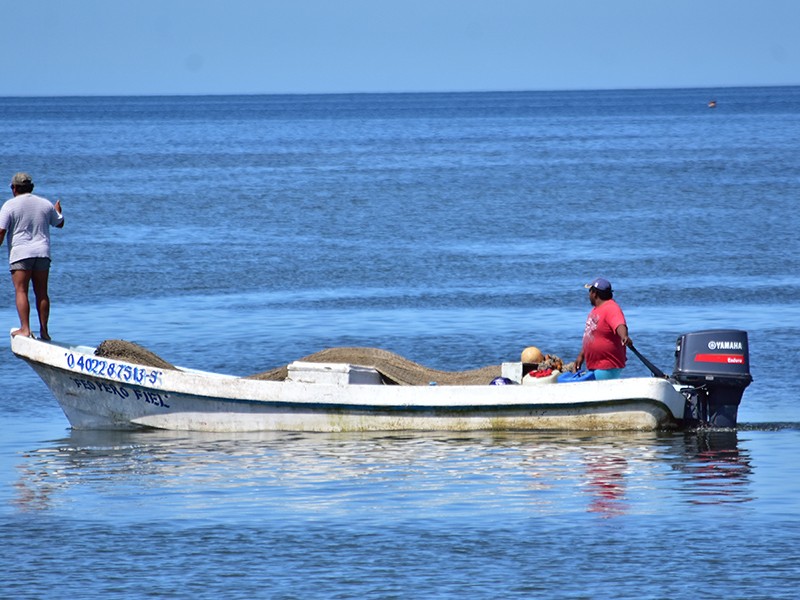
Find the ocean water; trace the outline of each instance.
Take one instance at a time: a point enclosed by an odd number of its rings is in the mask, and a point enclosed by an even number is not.
[[[93,345],[111,337],[136,341],[176,364],[243,375],[259,372],[333,345],[379,346],[434,368],[456,370],[515,360],[528,344],[571,361],[577,354],[588,304],[583,284],[599,274],[612,280],[638,350],[668,373],[673,368],[675,338],[684,333],[717,327],[748,330],[753,382],[744,394],[737,430],[682,433],[258,434],[73,432],[43,382],[5,347],[0,373],[0,598],[451,598],[455,597],[632,598],[795,598],[800,578],[800,410],[796,384],[800,319],[800,219],[795,206],[800,193],[800,87],[629,91],[291,96],[65,98],[0,98],[0,164],[7,174],[30,171],[39,194],[62,201],[67,226],[53,233],[51,334],[59,340]],[[10,329],[18,325],[9,276],[0,315]],[[628,375],[650,373],[631,355]]]

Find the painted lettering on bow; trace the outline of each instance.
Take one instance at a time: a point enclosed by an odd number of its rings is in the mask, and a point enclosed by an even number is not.
[[[121,382],[153,386],[161,386],[162,371],[150,368],[122,364],[102,358],[98,358],[71,352],[65,352],[66,365],[72,370],[77,370],[87,374],[117,380]]]
[[[93,381],[85,379],[72,377],[71,380],[75,383],[76,387],[87,390],[100,392],[116,396],[123,399],[127,399],[132,396],[137,399],[149,404],[166,408],[170,408],[167,402],[169,395],[149,390],[142,390],[104,382]]]

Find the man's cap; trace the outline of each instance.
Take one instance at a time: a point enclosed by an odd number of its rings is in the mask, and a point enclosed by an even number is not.
[[[603,278],[595,278],[592,282],[585,284],[585,288],[594,288],[601,291],[612,291],[611,283],[607,279]]]
[[[12,177],[11,185],[18,186],[26,186],[33,185],[32,177],[28,174],[23,172],[18,172]]]

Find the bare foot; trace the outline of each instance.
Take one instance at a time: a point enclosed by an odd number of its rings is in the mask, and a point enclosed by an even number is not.
[[[31,333],[30,330],[28,330],[18,329],[11,332],[11,336],[13,337],[17,336],[26,337],[31,337]]]
[[[45,341],[51,341],[51,338],[48,333],[44,333],[40,332],[40,334],[39,339]]]

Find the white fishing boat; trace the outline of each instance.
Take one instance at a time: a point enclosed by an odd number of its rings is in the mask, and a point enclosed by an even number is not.
[[[278,381],[222,374],[172,366],[165,368],[99,356],[96,348],[16,336],[11,337],[11,350],[33,368],[55,396],[73,429],[124,429],[147,428],[210,432],[289,431],[321,432],[414,430],[423,431],[510,430],[648,430],[685,427],[700,420],[717,426],[735,426],[737,404],[749,380],[746,332],[719,331],[688,334],[726,347],[732,344],[739,350],[707,351],[706,363],[714,372],[701,373],[682,364],[675,367],[680,378],[642,377],[561,383],[550,377],[548,382],[523,383],[521,363],[503,364],[504,385],[409,385],[395,385],[372,365],[298,361],[288,365],[285,378]],[[735,372],[725,361],[735,354]]]

